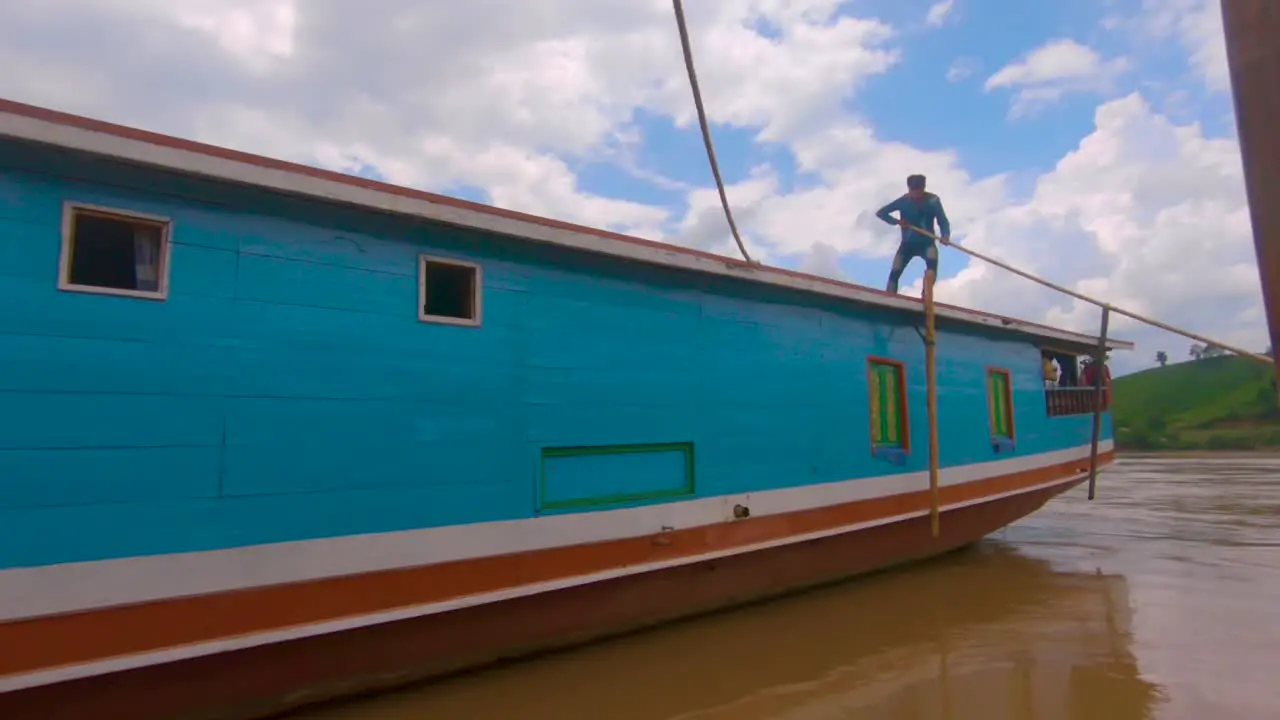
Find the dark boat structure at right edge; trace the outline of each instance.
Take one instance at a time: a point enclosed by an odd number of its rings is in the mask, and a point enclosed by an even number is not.
[[[1280,4],[1271,0],[1221,0],[1223,26],[1233,94],[1236,120],[1259,272],[1273,351],[1280,340],[1280,169],[1280,43]]]

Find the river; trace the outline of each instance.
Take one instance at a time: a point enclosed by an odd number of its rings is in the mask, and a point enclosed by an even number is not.
[[[1083,486],[1050,502],[1039,512],[971,548],[933,561],[792,597],[354,702],[304,711],[292,720],[856,720],[1266,720],[1280,717],[1280,481],[1280,458],[1260,456],[1181,458],[1131,455],[1100,476],[1097,500],[1089,502]]]

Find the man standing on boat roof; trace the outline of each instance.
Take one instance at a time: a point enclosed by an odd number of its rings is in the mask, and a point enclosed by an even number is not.
[[[926,180],[925,175],[913,174],[907,178],[908,192],[880,209],[875,215],[885,223],[901,226],[902,240],[893,261],[886,290],[891,293],[897,293],[899,279],[911,259],[918,256],[924,260],[926,267],[925,287],[929,287],[936,278],[938,259],[938,249],[933,238],[914,230],[910,226],[940,235],[943,244],[948,244],[950,237],[950,224],[938,195],[925,192]],[[897,220],[890,215],[895,210],[898,214]],[[940,232],[935,232],[935,219]]]

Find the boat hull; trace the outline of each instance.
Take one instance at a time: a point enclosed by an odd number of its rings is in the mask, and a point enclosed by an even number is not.
[[[1026,488],[950,505],[942,511],[940,536],[933,537],[927,514],[795,542],[774,545],[653,570],[406,619],[26,688],[0,695],[0,717],[78,720],[90,716],[98,720],[238,719],[264,717],[299,706],[387,688],[508,659],[569,646],[762,599],[945,553],[969,544],[1037,510],[1052,497],[1085,480],[1080,460],[1042,469]],[[1099,459],[1111,463],[1110,451]]]

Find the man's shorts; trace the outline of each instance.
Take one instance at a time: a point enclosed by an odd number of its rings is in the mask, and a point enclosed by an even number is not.
[[[915,257],[921,257],[924,261],[927,269],[936,273],[938,264],[938,250],[935,242],[927,245],[918,245],[902,243],[896,253],[891,270],[898,273],[903,271],[910,260]]]

